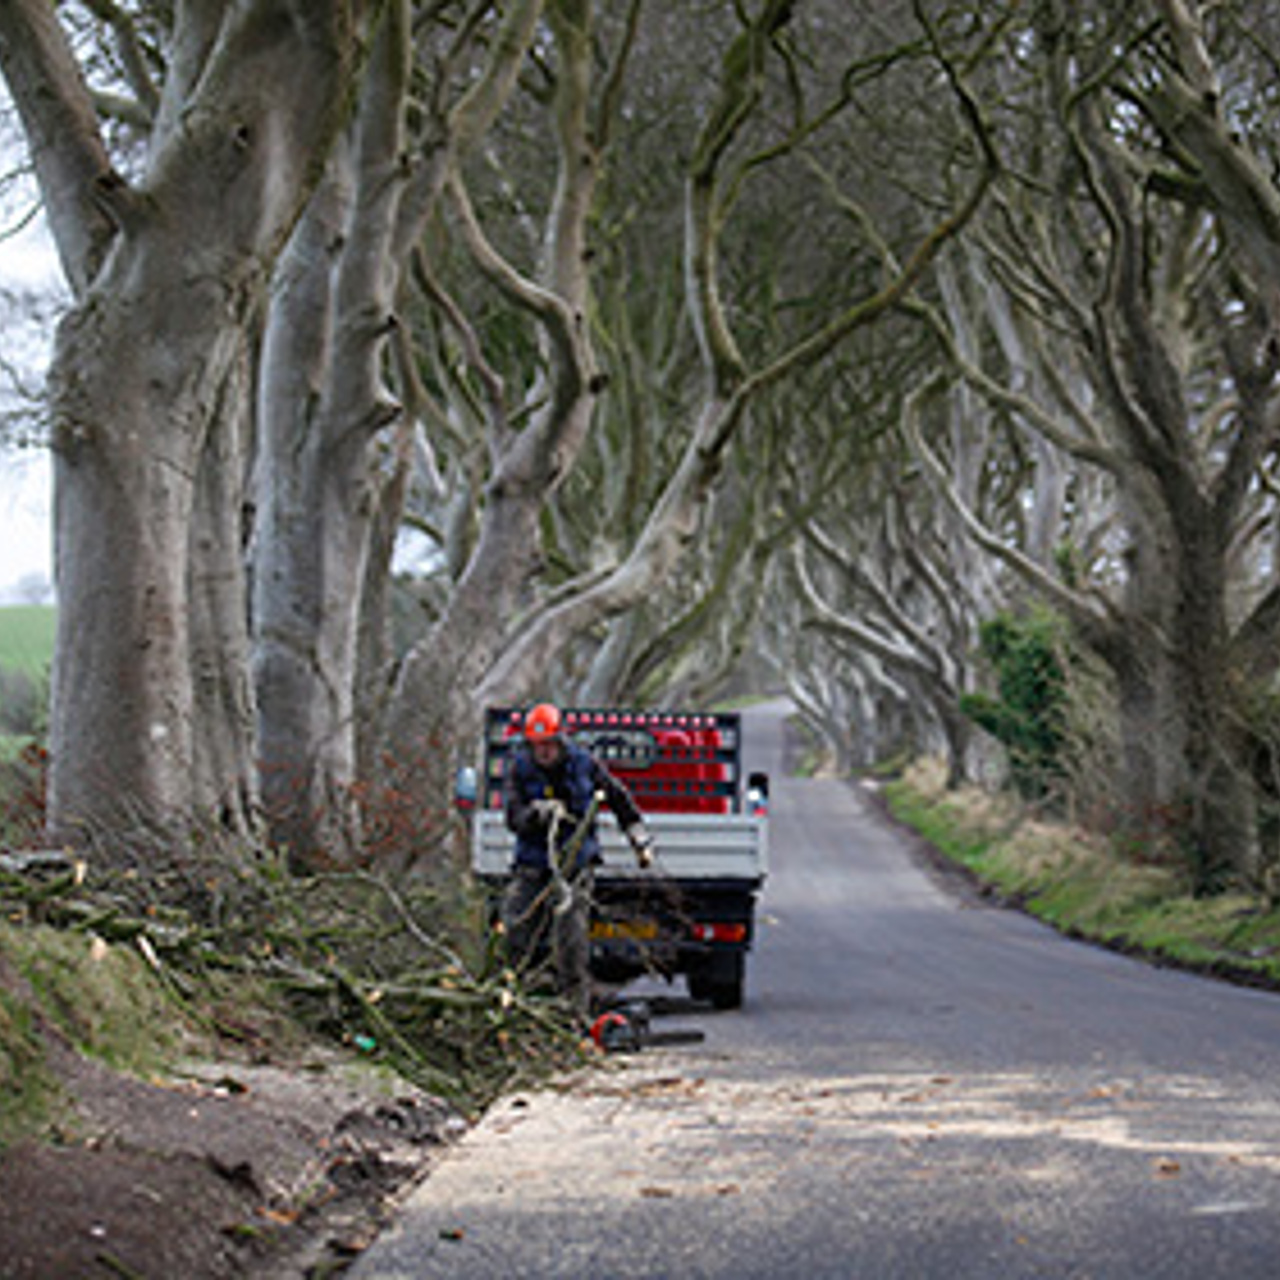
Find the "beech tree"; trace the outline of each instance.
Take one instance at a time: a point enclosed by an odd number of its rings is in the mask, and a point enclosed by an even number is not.
[[[610,693],[704,686],[739,653],[761,596],[746,591],[798,526],[796,508],[773,509],[769,483],[790,431],[770,398],[893,310],[976,209],[994,170],[960,66],[986,35],[933,29],[924,6],[852,28],[833,7],[769,0],[692,14],[564,0],[487,4],[294,5],[264,1],[235,7],[7,5],[0,21],[0,58],[20,110],[75,301],[61,328],[52,380],[61,614],[53,719],[52,827],[59,837],[130,816],[167,821],[210,812],[244,830],[265,795],[277,838],[304,854],[349,855],[358,837],[349,796],[379,739],[360,699],[386,706],[387,777],[418,811],[444,797],[443,776],[483,702],[520,697],[552,679]],[[898,259],[847,247],[867,231],[844,211],[835,254],[794,228],[760,261],[761,240],[792,188],[807,205],[839,188],[840,130],[860,91],[906,63],[929,76],[947,104],[934,181],[924,194],[897,193],[892,236]],[[634,206],[625,182],[607,187],[613,140],[666,103],[677,51],[685,95],[663,218],[681,234],[626,241]],[[397,519],[425,496],[440,566],[428,632],[390,672],[381,610]],[[643,375],[648,398],[621,406],[630,332],[665,319],[670,324]],[[580,519],[572,491],[608,451],[611,523]],[[643,111],[628,108],[638,54],[646,54]],[[710,46],[720,61],[711,79],[691,74]],[[814,291],[803,279],[825,267],[837,287]],[[242,572],[245,542],[252,546],[252,608]]]
[[[390,709],[390,747],[400,779],[416,760],[427,772],[449,761],[452,742],[465,737],[479,705],[525,697],[594,645],[589,687],[618,689],[618,636],[635,630],[638,610],[657,601],[686,564],[754,408],[789,379],[817,364],[852,334],[886,316],[975,207],[990,176],[971,130],[956,126],[964,139],[943,178],[942,215],[922,204],[902,230],[902,266],[859,291],[832,292],[776,343],[755,349],[732,330],[724,290],[729,234],[756,173],[819,135],[852,101],[837,74],[833,92],[812,106],[787,88],[793,5],[764,2],[730,31],[715,92],[695,105],[687,157],[679,175],[683,233],[671,271],[668,245],[645,264],[645,272],[683,281],[679,310],[691,341],[680,382],[663,404],[666,423],[632,419],[630,440],[663,438],[647,488],[626,488],[626,517],[606,538],[590,538],[577,573],[547,584],[549,557],[572,547],[556,500],[613,417],[612,388],[619,381],[608,361],[626,332],[600,337],[598,291],[609,277],[591,213],[615,129],[625,59],[638,37],[627,26],[599,44],[612,51],[593,90],[591,5],[549,7],[555,54],[538,66],[554,113],[560,169],[543,216],[531,219],[534,202],[524,189],[495,189],[516,207],[516,224],[503,239],[479,217],[477,167],[454,166],[445,184],[452,222],[469,262],[534,336],[514,343],[509,319],[487,331],[476,317],[474,287],[439,275],[450,341],[480,394],[435,415],[458,422],[480,413],[488,438],[470,547],[426,638],[412,649],[400,670]],[[973,107],[939,51],[916,54],[932,68],[960,118]],[[686,635],[696,629],[698,591],[674,610]],[[533,352],[534,375],[499,363],[499,339],[522,360]],[[781,129],[763,107],[773,101],[793,104],[795,116]],[[546,228],[536,256],[521,250],[530,222]],[[654,649],[628,679],[662,661]],[[508,397],[507,369],[522,399]],[[867,63],[878,70],[888,56],[877,52]],[[710,591],[725,577],[712,571],[706,579]]]
[[[234,825],[248,823],[254,794],[240,526],[247,441],[251,339],[272,264],[309,193],[342,119],[375,7],[361,3],[253,1],[247,4],[107,9],[145,141],[126,155],[114,149],[95,112],[95,98],[64,19],[46,0],[13,0],[0,8],[0,63],[27,136],[48,219],[74,301],[58,329],[50,381],[59,617],[50,729],[49,815],[55,839],[83,839],[92,826],[134,818],[163,823],[212,810]]]
[[[409,309],[415,255],[454,169],[481,138],[508,96],[537,27],[540,3],[510,5],[486,60],[478,61],[473,46],[485,29],[483,7],[457,32],[441,16],[457,17],[458,5],[437,5],[415,14],[408,0],[390,0],[362,79],[357,110],[278,263],[265,330],[258,393],[260,422],[253,549],[253,666],[262,792],[272,838],[303,858],[348,859],[359,849],[357,780],[369,777],[370,760],[360,769],[358,732],[368,713],[359,698],[376,703],[389,658],[381,633],[384,592],[412,451],[422,439],[424,405]]]
[[[1104,474],[1114,496],[1114,531],[1098,556],[1063,573],[1038,564],[981,521],[957,492],[928,433],[912,431],[921,456],[976,538],[1056,603],[1116,676],[1128,792],[1140,827],[1157,814],[1171,815],[1201,889],[1257,873],[1259,791],[1250,764],[1257,750],[1250,706],[1276,676],[1277,596],[1269,577],[1276,515],[1270,475],[1277,441],[1275,259],[1277,193],[1266,169],[1270,140],[1247,125],[1246,101],[1267,76],[1263,34],[1244,11],[1224,5],[1203,16],[1197,6],[1172,1],[1082,20],[1080,6],[1049,5],[1018,48],[1017,64],[1027,73],[1019,108],[1038,101],[1042,133],[1023,181],[1004,185],[983,228],[984,270],[999,286],[986,295],[1007,339],[974,353],[945,337],[951,358],[972,387],[1053,443],[1078,471]]]
[[[851,333],[881,318],[920,275],[934,251],[976,205],[987,176],[981,172],[958,217],[927,234],[916,255],[878,292],[838,307],[811,331],[751,367],[730,325],[717,267],[725,225],[739,183],[760,157],[736,158],[732,150],[761,93],[765,53],[791,10],[789,5],[765,6],[758,21],[743,32],[725,58],[719,97],[703,124],[695,145],[686,187],[685,273],[690,285],[687,298],[704,373],[702,400],[693,409],[694,426],[678,465],[639,536],[622,562],[567,598],[554,599],[536,613],[485,679],[481,694],[491,696],[523,687],[549,663],[566,641],[592,621],[611,616],[646,599],[679,562],[724,466],[726,454],[756,401],[784,380],[826,356]],[[798,132],[806,134],[813,124],[805,120]]]

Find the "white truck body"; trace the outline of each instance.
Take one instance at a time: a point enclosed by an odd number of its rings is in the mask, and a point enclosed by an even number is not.
[[[740,814],[703,814],[655,813],[644,819],[654,839],[656,856],[653,868],[645,873],[638,872],[631,848],[610,814],[600,818],[599,831],[603,860],[596,873],[599,879],[641,876],[689,881],[706,880],[739,880],[760,884],[767,874],[768,848],[768,819]],[[514,842],[501,810],[487,809],[476,811],[473,846],[473,870],[486,879],[502,878],[510,872]]]

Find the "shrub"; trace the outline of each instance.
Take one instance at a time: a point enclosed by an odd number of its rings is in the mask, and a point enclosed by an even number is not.
[[[0,841],[19,846],[38,842],[44,826],[48,756],[44,748],[34,741],[19,746],[11,758],[0,760]]]
[[[41,686],[42,682],[26,671],[0,667],[0,732],[17,736],[35,736],[40,730],[44,717],[44,691]]]
[[[1055,616],[1042,610],[1019,617],[1003,611],[980,625],[980,651],[994,672],[998,695],[964,694],[959,702],[963,712],[1002,743],[1008,753],[1011,777],[1019,793],[1030,800],[1044,797],[1061,774],[1067,684],[1061,656],[1064,643],[1062,624]]]

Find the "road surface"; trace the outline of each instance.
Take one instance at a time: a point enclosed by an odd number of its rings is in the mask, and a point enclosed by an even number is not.
[[[772,868],[743,1010],[718,1014],[686,1002],[666,1025],[704,1027],[705,1045],[644,1054],[546,1090],[505,1099],[449,1154],[352,1272],[357,1278],[488,1277],[962,1278],[1043,1277],[1107,1280],[1280,1277],[1280,998],[1151,967],[1061,938],[1024,916],[957,897],[920,868],[905,843],[844,783],[780,777],[781,706],[751,713],[752,767],[768,767],[773,777]]]

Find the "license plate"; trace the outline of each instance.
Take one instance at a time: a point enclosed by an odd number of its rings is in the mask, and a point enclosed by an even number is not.
[[[657,921],[649,920],[637,921],[593,921],[590,929],[591,937],[595,939],[624,939],[642,941],[655,939],[658,935]]]

